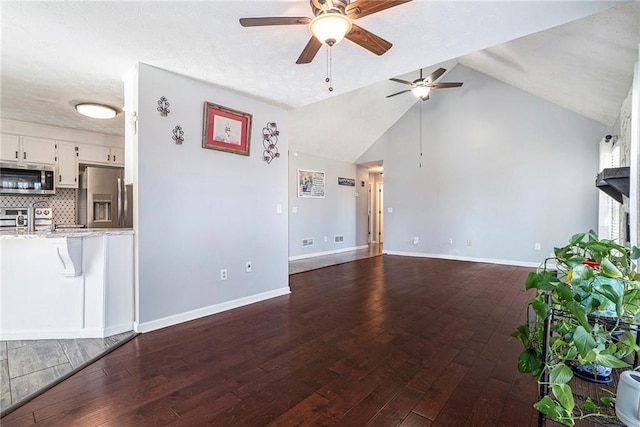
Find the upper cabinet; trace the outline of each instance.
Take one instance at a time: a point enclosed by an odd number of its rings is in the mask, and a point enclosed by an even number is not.
[[[20,137],[16,135],[2,134],[0,136],[0,159],[4,162],[19,162],[20,158]]]
[[[58,181],[57,186],[61,188],[78,188],[78,176],[79,172],[78,163],[78,148],[76,143],[60,141],[57,143],[58,157],[57,155],[58,176]]]
[[[124,149],[103,146],[99,146],[84,144],[78,144],[78,162],[84,164],[120,166],[124,166]]]
[[[124,149],[120,148],[113,148],[112,146],[111,151],[111,159],[113,164],[115,165],[124,167],[125,162],[124,161]]]
[[[56,165],[56,148],[55,141],[43,138],[27,137],[21,137],[16,135],[2,134],[0,147],[0,160],[4,162],[11,162],[19,164],[37,164]]]

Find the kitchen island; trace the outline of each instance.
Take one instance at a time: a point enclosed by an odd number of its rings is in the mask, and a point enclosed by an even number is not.
[[[134,319],[134,280],[133,229],[75,229],[67,230],[27,232],[23,231],[0,231],[0,340],[16,340],[66,338],[100,338],[132,330]]]

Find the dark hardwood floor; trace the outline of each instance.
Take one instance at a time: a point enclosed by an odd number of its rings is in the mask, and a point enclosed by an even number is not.
[[[529,269],[498,265],[390,256],[385,255],[290,276],[292,294],[153,332],[143,334],[1,419],[2,427],[23,425],[84,426],[234,425],[253,426],[335,425],[348,426],[536,426],[537,412],[531,407],[536,398],[535,381],[528,375],[518,374],[516,362],[522,346],[508,336],[525,317],[527,301],[532,295],[523,291],[524,281]]]

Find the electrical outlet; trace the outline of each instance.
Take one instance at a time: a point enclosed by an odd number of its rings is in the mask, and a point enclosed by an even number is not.
[[[541,244],[539,243],[535,243],[534,246],[534,250],[539,251],[541,250]]]
[[[393,209],[392,207],[388,207],[387,210],[388,213],[393,213]]]
[[[414,237],[413,240],[413,244],[416,245],[419,243],[419,237]]]
[[[281,214],[282,212],[282,204],[277,204],[276,207],[276,212],[277,214]]]
[[[227,280],[227,269],[221,269],[220,272],[220,276],[221,280]]]
[[[467,240],[467,246],[472,246],[473,243],[472,240]]]
[[[328,242],[328,236],[324,236],[324,242]]]
[[[453,239],[451,238],[449,238],[449,244],[452,245],[453,245]]]
[[[247,261],[246,264],[246,272],[248,273],[252,271],[252,263],[249,261]]]

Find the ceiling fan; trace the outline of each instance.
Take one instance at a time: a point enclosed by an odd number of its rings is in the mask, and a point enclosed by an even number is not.
[[[425,101],[429,99],[429,94],[432,89],[436,89],[460,87],[464,84],[460,82],[434,83],[435,81],[443,75],[447,70],[443,68],[439,68],[424,79],[422,69],[420,69],[420,77],[412,82],[407,81],[395,78],[391,78],[390,80],[410,86],[411,88],[386,96],[387,98],[408,92],[412,92],[417,97]]]
[[[353,21],[368,15],[411,1],[412,0],[357,0],[350,2],[346,0],[309,0],[314,18],[302,17],[274,17],[240,18],[240,24],[244,27],[283,25],[308,25],[312,36],[295,63],[300,64],[311,63],[322,45],[333,46],[345,38],[378,55],[382,55],[392,47],[391,43],[353,23]]]

